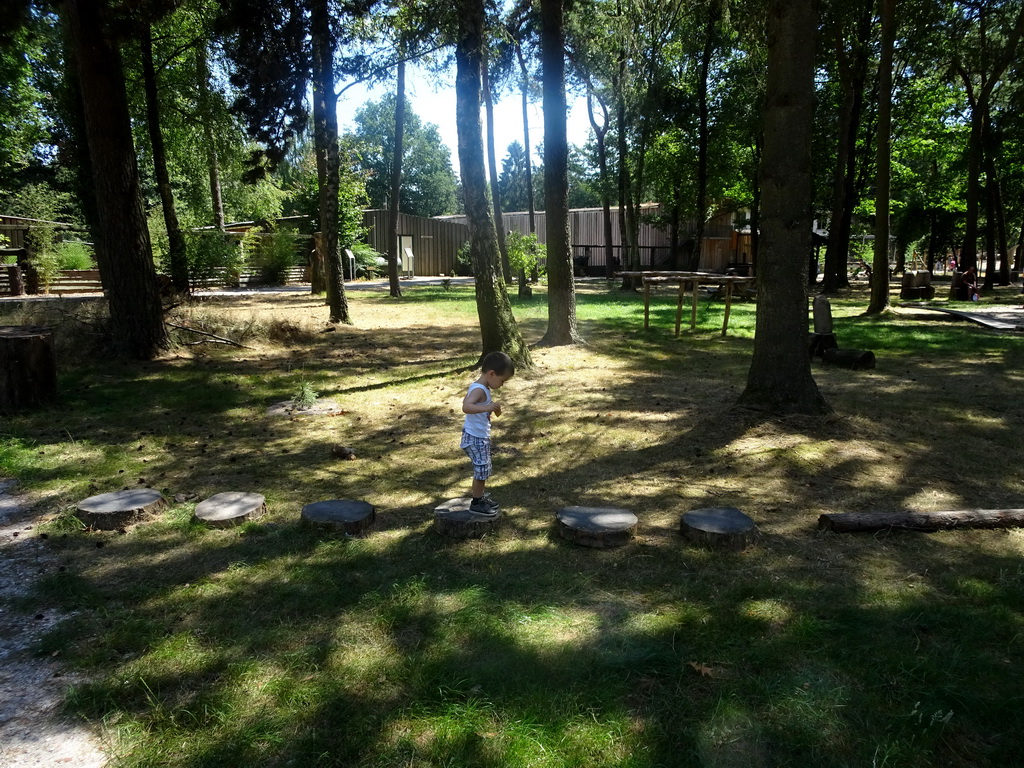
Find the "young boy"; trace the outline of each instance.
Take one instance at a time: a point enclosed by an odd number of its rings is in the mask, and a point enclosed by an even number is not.
[[[470,385],[462,406],[465,417],[460,447],[466,452],[473,464],[473,475],[470,511],[483,517],[496,517],[499,505],[484,493],[485,484],[492,471],[490,432],[491,415],[500,416],[502,409],[491,397],[492,390],[499,389],[514,373],[514,363],[509,356],[501,352],[491,352],[484,357],[481,365],[482,375]]]

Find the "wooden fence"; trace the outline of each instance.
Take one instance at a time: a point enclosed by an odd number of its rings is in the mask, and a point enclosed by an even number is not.
[[[37,295],[101,294],[103,290],[99,270],[62,270],[46,285],[40,283]],[[223,287],[253,287],[260,284],[260,276],[257,270],[243,270],[236,280],[230,276],[225,268],[218,268],[208,277],[194,282],[193,289],[201,289]],[[0,265],[0,296],[18,295],[13,292],[10,274],[10,268],[14,265]],[[301,284],[309,280],[304,266],[296,266],[287,270],[285,277],[285,285]]]

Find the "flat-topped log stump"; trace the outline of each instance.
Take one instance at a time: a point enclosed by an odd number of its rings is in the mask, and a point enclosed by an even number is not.
[[[194,512],[194,519],[210,526],[220,528],[231,527],[252,520],[259,519],[266,511],[265,496],[250,492],[223,492],[214,495],[196,505]]]
[[[452,538],[479,538],[498,529],[502,515],[500,509],[495,517],[484,517],[470,512],[471,497],[463,497],[446,501],[435,507],[433,528],[439,533]]]
[[[146,488],[106,493],[90,497],[78,503],[76,516],[89,527],[99,530],[116,530],[138,521],[167,507],[168,503],[157,490]]]
[[[598,507],[572,506],[558,510],[556,517],[556,524],[560,537],[581,545],[596,548],[606,548],[622,546],[628,543],[634,535],[638,522],[636,515],[628,510],[614,507]]]
[[[870,351],[851,349],[832,348],[823,350],[821,357],[824,364],[836,366],[853,370],[867,370],[876,368],[876,359],[874,353]]]
[[[301,511],[301,519],[304,524],[315,528],[344,533],[350,535],[357,535],[371,526],[375,519],[375,507],[366,501],[334,499],[316,502],[304,505]]]
[[[693,510],[685,513],[681,516],[680,531],[684,537],[695,543],[712,548],[740,551],[752,544],[756,536],[756,526],[751,518],[736,508],[730,507],[716,507]]]
[[[35,326],[0,326],[0,412],[10,413],[21,409],[32,408],[57,399],[57,372],[52,333],[51,329]]]

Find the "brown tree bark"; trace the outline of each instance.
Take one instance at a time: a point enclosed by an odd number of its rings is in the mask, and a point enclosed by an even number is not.
[[[96,254],[110,310],[113,351],[116,355],[140,359],[151,359],[168,344],[146,219],[142,205],[138,171],[121,60],[116,41],[109,39],[103,17],[103,5],[97,0],[67,0],[65,7],[72,53],[83,104],[85,128],[95,186],[97,211]]]
[[[389,203],[389,244],[387,257],[390,297],[397,298],[402,295],[399,279],[398,265],[401,263],[399,223],[400,201],[402,178],[402,166],[404,155],[405,91],[405,61],[400,55],[397,67],[396,84],[395,126],[391,170],[391,191]]]
[[[824,266],[823,287],[824,292],[833,292],[849,286],[847,259],[849,250],[853,211],[856,204],[856,151],[857,135],[860,128],[868,60],[868,44],[872,19],[871,3],[864,2],[853,35],[853,50],[847,50],[842,25],[837,19],[835,34],[840,87],[842,92],[836,160],[833,172],[833,196],[829,234]]]
[[[563,0],[541,0],[541,38],[543,74],[545,222],[548,278],[548,328],[540,343],[549,347],[581,342],[577,327],[576,302],[568,214],[568,146],[566,122],[564,14]]]
[[[225,218],[221,185],[219,158],[212,126],[212,109],[209,82],[210,75],[208,66],[206,45],[202,44],[197,47],[197,82],[199,89],[200,113],[206,146],[210,193],[213,225],[223,233],[225,226]]]
[[[817,23],[813,0],[771,0],[768,13],[768,65],[764,137],[760,184],[762,190],[761,209],[762,236],[757,270],[758,302],[753,356],[745,389],[739,399],[739,405],[780,414],[823,414],[831,410],[813,380],[807,348],[807,255],[811,247],[812,218],[811,207],[811,138],[814,104],[814,42]]]
[[[152,27],[148,24],[144,24],[140,43],[147,117],[147,126],[153,154],[154,169],[168,240],[168,257],[171,281],[177,293],[187,297],[191,291],[185,239],[177,217],[160,120],[159,94],[153,55]]]
[[[491,92],[489,70],[489,62],[485,52],[481,67],[482,85],[485,105],[487,154],[491,196],[496,233],[499,249],[503,278],[507,284],[511,282],[511,270],[509,260],[498,181],[497,160],[494,133],[494,121],[493,96]]]
[[[588,115],[595,138],[598,160],[602,207],[602,217],[606,270],[606,276],[610,281],[614,275],[614,252],[610,194],[611,182],[608,167],[608,156],[606,139],[610,121],[608,111],[603,101],[593,92],[588,83],[587,99]],[[596,98],[601,109],[604,120],[599,124],[594,116],[593,103]]]
[[[532,359],[513,316],[500,268],[496,234],[488,202],[482,129],[480,121],[481,93],[481,58],[485,12],[483,0],[459,0],[459,30],[455,49],[456,69],[456,113],[458,136],[458,149],[467,221],[470,235],[470,251],[475,279],[476,298],[482,339],[482,355],[494,351],[502,351],[509,355],[520,369],[532,366]]]
[[[339,222],[338,199],[340,179],[340,155],[333,64],[335,37],[331,27],[329,0],[313,0],[310,14],[313,61],[314,131],[315,152],[324,170],[324,178],[319,190],[320,226],[323,237],[327,284],[327,298],[331,323],[350,323],[351,319],[343,281],[343,274],[338,246],[338,230]]]
[[[881,31],[876,151],[876,186],[873,264],[871,280],[871,294],[867,314],[879,314],[890,307],[889,292],[890,283],[889,260],[891,157],[892,67],[896,26],[895,9],[897,0],[880,0]]]

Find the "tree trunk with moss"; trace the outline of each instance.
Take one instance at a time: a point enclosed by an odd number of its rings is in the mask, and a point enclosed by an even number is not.
[[[494,351],[503,351],[511,357],[518,367],[531,367],[532,360],[512,313],[505,283],[502,277],[496,232],[488,201],[482,129],[480,119],[481,97],[481,69],[484,21],[485,15],[483,0],[461,0],[458,39],[456,45],[456,112],[458,135],[458,149],[470,242],[471,261],[475,278],[476,298],[482,338],[482,354]]]

